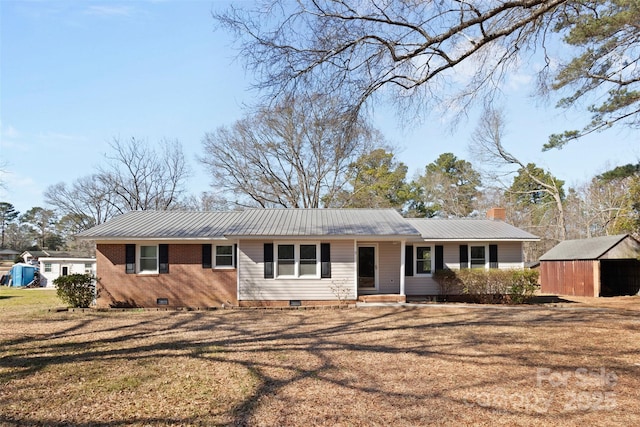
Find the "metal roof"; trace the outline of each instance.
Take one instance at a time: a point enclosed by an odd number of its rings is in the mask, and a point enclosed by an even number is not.
[[[419,233],[394,209],[252,209],[244,211],[235,223],[227,231],[225,235],[231,237],[258,237],[267,236],[271,237],[336,236],[414,236],[419,237]]]
[[[78,234],[78,237],[90,239],[128,239],[135,238],[154,239],[170,239],[224,238],[224,233],[240,216],[242,212],[195,212],[173,211],[132,211],[116,217],[104,223]]]
[[[441,240],[539,240],[536,236],[501,221],[468,219],[405,219],[394,209],[279,209],[251,209],[235,212],[133,211],[113,218],[104,223],[78,234],[80,238],[97,240],[166,239],[203,239],[279,237],[314,237],[323,236],[346,237],[405,237],[410,239]]]
[[[411,218],[406,220],[420,232],[423,239],[428,240],[503,240],[526,241],[538,241],[538,237],[507,223],[500,221],[484,219],[437,219]]]
[[[569,240],[563,241],[540,257],[540,261],[561,260],[594,260],[599,258],[611,249],[617,245],[629,235],[626,234],[620,234],[622,235],[605,236],[586,239]]]

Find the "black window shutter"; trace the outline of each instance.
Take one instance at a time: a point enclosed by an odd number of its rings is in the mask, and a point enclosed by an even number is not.
[[[443,253],[443,246],[441,245],[436,245],[435,248],[435,271],[443,270],[444,268]]]
[[[202,268],[204,269],[208,268],[212,268],[212,244],[202,244]]]
[[[331,278],[331,270],[330,249],[330,243],[321,243],[321,278]]]
[[[469,263],[468,256],[468,245],[461,245],[459,246],[460,260],[460,269],[463,269],[468,268],[468,261]]]
[[[234,244],[233,249],[233,267],[236,268],[237,268],[238,246],[237,244]]]
[[[126,270],[126,274],[131,274],[135,273],[135,260],[136,244],[125,244],[125,258]]]
[[[408,245],[406,246],[405,247],[405,276],[413,276],[413,245]]]
[[[274,262],[273,253],[274,247],[273,243],[264,243],[264,278],[274,278]]]
[[[489,258],[490,268],[498,268],[498,245],[494,244],[490,245],[489,246]]]
[[[159,244],[159,273],[164,274],[169,273],[169,255],[168,244]]]

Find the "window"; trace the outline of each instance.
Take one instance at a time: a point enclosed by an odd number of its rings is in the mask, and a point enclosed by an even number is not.
[[[300,276],[311,276],[315,277],[317,274],[317,245],[300,245]]]
[[[416,247],[416,274],[431,274],[432,270],[431,265],[431,247]]]
[[[276,270],[276,277],[286,277],[319,278],[319,260],[318,256],[320,252],[318,244],[279,244],[277,247]]]
[[[470,256],[471,268],[485,268],[486,261],[485,254],[485,246],[470,246]]]
[[[85,263],[84,266],[85,270],[91,270],[93,266],[93,264],[91,263]]]
[[[140,256],[139,260],[140,272],[158,272],[158,255],[157,246],[140,246]]]
[[[277,276],[295,276],[295,245],[278,245],[277,255]]]
[[[234,255],[233,250],[233,245],[226,245],[222,246],[215,246],[215,268],[232,268],[234,264],[233,259]]]
[[[52,272],[52,264],[50,263],[44,263],[44,271],[47,272]]]

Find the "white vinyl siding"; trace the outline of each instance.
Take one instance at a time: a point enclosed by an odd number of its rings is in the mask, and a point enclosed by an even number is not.
[[[319,267],[316,273],[317,277],[311,278],[300,277],[269,279],[264,279],[264,243],[274,243],[274,261],[278,255],[278,245],[287,243],[259,240],[243,240],[239,242],[240,249],[238,263],[239,287],[238,292],[239,300],[337,300],[336,293],[331,289],[331,285],[349,288],[352,292],[347,298],[351,299],[355,298],[353,291],[354,287],[354,245],[352,240],[329,241],[331,248],[331,278],[319,278]],[[302,245],[316,245],[316,241],[301,242]],[[316,255],[319,262],[320,251],[318,244]]]
[[[455,269],[459,269],[459,245],[464,244],[470,246],[484,246],[487,265],[488,265],[489,248],[489,244],[498,244],[498,264],[500,269],[516,269],[523,268],[522,242],[485,242],[458,242],[448,243],[430,242],[425,244],[417,243],[408,243],[417,246],[427,246],[443,245],[443,254],[444,268]],[[414,276],[405,277],[405,293],[410,296],[413,295],[436,295],[440,294],[440,289],[438,284],[432,277],[416,275],[414,270]]]

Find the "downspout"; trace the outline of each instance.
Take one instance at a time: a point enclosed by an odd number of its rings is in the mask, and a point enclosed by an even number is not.
[[[401,253],[400,276],[400,296],[405,296],[405,274],[406,252],[406,240],[402,240],[400,245]]]

